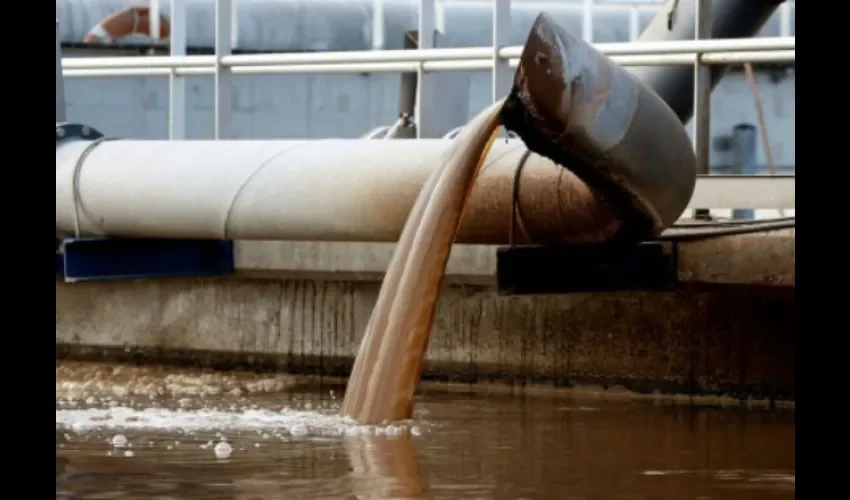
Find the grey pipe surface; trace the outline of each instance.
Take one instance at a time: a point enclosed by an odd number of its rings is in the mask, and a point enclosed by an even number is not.
[[[711,38],[744,38],[756,35],[784,0],[713,0],[711,8],[712,16]],[[683,124],[687,123],[693,112],[694,66],[642,66],[629,68],[629,71],[661,97],[672,108]],[[640,41],[690,40],[695,39],[696,17],[696,0],[668,0],[660,10],[640,37]],[[712,90],[728,69],[728,66],[711,65],[711,84]]]
[[[56,226],[59,234],[73,235],[79,218],[80,234],[134,237],[387,242],[396,241],[421,187],[432,170],[441,164],[451,140],[433,140],[187,141],[116,140],[95,144],[83,140],[61,141],[56,147]],[[457,243],[506,244],[510,241],[515,174],[523,161],[517,195],[524,230],[516,233],[515,243],[581,243],[606,241],[623,227],[604,197],[598,196],[575,174],[534,153],[525,159],[527,148],[520,140],[496,141],[487,158],[473,190],[457,238]],[[665,221],[686,209],[687,199],[681,198],[681,206],[663,205]]]

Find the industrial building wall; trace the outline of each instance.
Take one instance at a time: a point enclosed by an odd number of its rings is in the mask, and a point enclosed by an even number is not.
[[[394,74],[356,74],[348,75],[288,75],[235,77],[234,97],[234,139],[359,137],[375,127],[394,123],[398,113],[399,76]],[[249,51],[277,51],[401,49],[404,31],[417,26],[419,4],[411,0],[236,0],[238,35],[237,48]],[[166,138],[168,131],[168,81],[164,78],[66,80],[68,118],[93,125],[107,134],[133,138]],[[778,79],[764,72],[758,78],[770,134],[771,147],[778,166],[794,166],[795,83],[792,71]],[[711,164],[719,168],[730,162],[726,138],[738,123],[758,124],[752,94],[741,72],[728,75],[714,93],[711,133],[714,137]],[[440,46],[461,47],[487,46],[492,42],[492,4],[486,1],[446,0],[438,2],[438,23],[445,36]],[[636,3],[605,1],[593,5],[593,42],[624,42],[636,38],[661,7],[657,1]],[[545,9],[570,31],[580,34],[584,26],[584,2],[573,0],[513,0],[511,6],[510,44],[522,44],[535,15]],[[80,42],[91,27],[110,12],[134,3],[130,0],[58,0],[61,40],[67,44]],[[213,77],[187,77],[188,138],[209,138],[213,135]],[[207,0],[187,0],[187,40],[190,47],[213,47],[214,2]],[[468,86],[462,73],[451,73],[462,83],[442,92],[457,97],[454,88],[468,88],[468,117],[487,106],[491,98],[491,81],[489,72],[470,73]],[[760,36],[795,35],[795,2],[788,0],[784,12],[777,11],[761,30]],[[64,56],[107,56],[110,51],[78,49],[66,50]],[[116,49],[126,43],[149,43],[147,38],[131,37],[116,44]],[[764,164],[765,155],[759,140],[757,163]],[[160,0],[165,13],[170,12],[171,0]]]
[[[234,79],[234,138],[244,139],[358,137],[378,126],[392,124],[398,113],[399,76],[394,74],[356,74],[352,75],[291,75],[241,76]],[[68,120],[89,124],[109,135],[131,138],[163,139],[168,137],[168,79],[138,76],[137,78],[71,79],[65,80]],[[775,161],[779,167],[793,168],[795,155],[795,76],[787,75],[777,81],[765,72],[759,72],[758,81]],[[712,165],[721,168],[731,161],[723,144],[735,125],[742,123],[758,124],[753,96],[742,72],[727,75],[713,94],[711,130],[713,139]],[[213,77],[187,77],[187,135],[194,139],[211,138],[213,134]],[[490,99],[490,73],[471,71],[468,113],[470,117],[487,105]],[[759,141],[758,164],[765,165],[765,154]]]

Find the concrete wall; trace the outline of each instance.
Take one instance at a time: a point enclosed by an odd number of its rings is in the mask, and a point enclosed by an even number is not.
[[[664,293],[592,294],[543,297],[499,297],[487,288],[452,286],[443,290],[432,334],[424,378],[458,382],[500,382],[524,386],[530,384],[559,387],[588,384],[625,387],[644,392],[702,393],[794,399],[794,338],[795,310],[793,295],[692,291]],[[217,279],[134,282],[57,284],[56,340],[59,356],[74,359],[145,359],[221,367],[253,367],[346,377],[380,287],[378,282]]]
[[[794,398],[794,231],[777,232],[679,243],[679,280],[690,288],[670,293],[583,294],[564,296],[505,297],[495,294],[495,246],[459,245],[453,249],[432,333],[425,378],[474,383],[499,381],[517,386],[614,385],[635,390]],[[122,282],[57,283],[56,338],[59,356],[74,359],[130,359],[232,368],[261,368],[336,376],[347,376],[395,245],[304,242],[237,242],[235,250],[235,278]]]

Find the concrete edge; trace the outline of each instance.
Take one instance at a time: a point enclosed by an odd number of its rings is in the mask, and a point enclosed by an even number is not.
[[[507,395],[544,398],[558,398],[567,397],[597,400],[652,400],[658,403],[674,404],[685,404],[691,406],[711,406],[777,409],[795,409],[796,400],[789,398],[775,398],[762,395],[735,396],[727,393],[698,393],[650,391],[637,391],[627,386],[592,383],[577,383],[561,387],[544,384],[525,383],[519,384],[508,381],[478,380],[474,382],[460,382],[430,378],[426,371],[419,383],[416,393],[447,394]],[[200,362],[209,357],[209,352],[199,358],[163,351],[157,356],[144,355],[144,349],[105,347],[57,343],[57,363],[85,364],[90,363],[127,365],[132,366],[164,366],[174,370],[207,370],[223,372],[267,373],[284,373],[293,378],[293,385],[319,385],[344,391],[348,380],[347,376],[316,373],[302,373],[268,365],[239,364],[232,366]]]
[[[380,281],[388,267],[395,245],[390,243],[307,242],[303,241],[236,241],[235,246],[235,264],[237,276],[258,279],[304,279],[323,280]],[[694,241],[679,241],[678,265],[680,281],[685,283],[727,285],[750,285],[794,287],[795,237],[794,228],[763,233],[728,236]],[[491,245],[458,245],[454,246],[447,266],[446,283],[451,284],[493,287],[496,283],[496,252],[499,246]]]

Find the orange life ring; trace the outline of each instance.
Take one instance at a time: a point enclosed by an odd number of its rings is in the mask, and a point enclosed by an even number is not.
[[[115,12],[105,17],[87,33],[83,40],[85,43],[100,44],[105,44],[134,34],[138,34],[150,36],[150,8],[145,6],[130,6]],[[170,25],[165,15],[160,15],[160,39],[167,39],[170,35]]]

